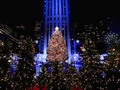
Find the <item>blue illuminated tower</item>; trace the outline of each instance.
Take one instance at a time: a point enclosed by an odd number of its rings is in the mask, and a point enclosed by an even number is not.
[[[47,54],[46,53],[47,45],[48,47],[48,42],[52,34],[53,33],[56,26],[59,27],[60,30],[66,41],[66,43],[68,50],[69,56],[68,63],[72,62],[71,61],[71,51],[70,36],[69,16],[70,12],[69,4],[69,0],[44,0],[44,39],[43,44],[44,42],[42,49],[43,47],[43,53],[45,58]]]

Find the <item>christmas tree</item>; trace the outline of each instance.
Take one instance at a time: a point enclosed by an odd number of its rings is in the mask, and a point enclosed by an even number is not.
[[[99,77],[102,72],[100,69],[101,68],[100,64],[99,53],[96,48],[95,43],[90,37],[87,37],[84,42],[83,47],[81,47],[81,48],[83,52],[83,56],[82,54],[83,61],[82,59],[83,66],[80,72],[81,76],[81,81],[80,79],[82,87],[86,90],[91,89],[95,90],[99,88],[96,88],[100,86],[97,86],[99,82]]]
[[[108,70],[108,74],[107,72],[108,76],[107,83],[109,87],[109,88],[113,89],[117,89],[120,88],[119,83],[120,85],[120,75],[119,77],[120,71],[120,40],[119,42],[120,39],[117,34],[113,33],[111,33],[110,37],[112,37],[108,39],[106,44],[108,45],[107,51],[108,53],[108,57],[106,61],[105,62],[107,66]]]
[[[120,80],[119,73],[120,75],[120,66],[119,68],[120,62],[120,58],[119,60],[120,54],[119,55],[120,51],[120,44],[114,40],[113,39],[111,43],[108,43],[109,49],[108,47],[107,53],[108,51],[108,57],[106,57],[106,59],[101,61],[100,58],[98,50],[97,51],[95,43],[88,35],[87,38],[83,38],[85,39],[84,42],[83,47],[81,47],[83,62],[82,60],[83,64],[83,67],[80,72],[81,76],[81,80],[80,78],[81,84],[85,90],[91,89],[94,90],[99,90],[103,89],[110,90],[112,89],[117,90],[119,88]]]
[[[24,90],[28,87],[31,86],[31,88],[34,82],[34,77],[35,73],[34,68],[34,56],[33,56],[34,54],[32,50],[33,46],[32,42],[30,38],[27,38],[23,43],[20,48],[19,53],[21,59],[20,59],[18,64],[17,69],[15,72],[14,76],[13,77],[13,81],[12,85],[13,84],[11,88],[14,89]]]
[[[70,64],[67,63],[49,62],[47,66],[48,66],[47,68],[45,64],[43,67],[43,68],[42,72],[38,78],[38,82],[40,86],[40,87],[44,88],[47,87],[47,90],[83,90],[80,86],[81,84],[79,80],[80,78],[80,74],[78,73],[77,72],[76,68]]]
[[[3,90],[7,90],[9,86],[11,74],[10,71],[10,63],[8,62],[12,61],[10,59],[10,55],[12,51],[11,50],[12,45],[10,44],[12,44],[11,41],[7,40],[7,41],[2,42],[4,41],[0,42],[2,43],[0,47],[0,89]]]
[[[55,28],[55,30],[52,36],[51,37],[51,38],[48,44],[47,55],[48,53],[47,58],[47,60],[50,61],[64,61],[68,59],[68,52],[66,46],[66,44],[64,38],[60,32],[58,28]]]

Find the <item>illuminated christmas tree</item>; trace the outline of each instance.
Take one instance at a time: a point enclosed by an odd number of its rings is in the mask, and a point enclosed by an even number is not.
[[[16,90],[17,89],[22,90],[26,90],[26,88],[33,85],[34,81],[34,77],[35,73],[34,68],[34,58],[33,54],[34,54],[32,50],[33,46],[31,39],[29,39],[29,38],[25,40],[25,43],[24,41],[20,48],[19,54],[21,59],[20,59],[18,64],[17,69],[15,72],[14,76],[13,77],[13,86],[11,88]]]
[[[76,68],[74,66],[70,65],[69,65],[67,62],[65,66],[64,63],[60,63],[52,62],[53,63],[49,63],[47,66],[50,66],[51,64],[51,67],[46,67],[46,64],[45,66],[44,64],[43,68],[42,72],[38,78],[38,82],[40,86],[41,88],[41,86],[46,87],[47,85],[47,90],[83,90],[80,86],[81,84],[79,80],[80,76],[79,72],[78,74]],[[75,89],[72,89],[73,88]]]
[[[107,53],[108,51],[108,57],[105,58],[107,59],[101,60],[100,61],[99,53],[97,49],[96,48],[95,42],[92,40],[90,39],[92,38],[87,37],[84,42],[83,47],[81,47],[81,51],[83,51],[83,56],[82,54],[83,60],[83,67],[80,72],[81,74],[81,83],[84,89],[86,90],[90,89],[95,90],[102,90],[100,89],[112,90],[110,89],[117,90],[119,88],[120,80],[119,73],[120,75],[120,58],[119,60],[120,54],[120,45],[119,43],[115,43],[113,42],[109,43],[108,42],[109,46]],[[113,39],[112,41],[114,41]]]
[[[11,58],[10,60],[11,48],[12,47],[11,43],[12,45],[11,41],[8,40],[3,43],[2,41],[3,44],[0,46],[0,89],[3,90],[7,90],[9,86],[11,74],[10,71],[10,64]]]
[[[111,70],[116,69],[114,68],[118,69],[120,62],[120,39],[119,34],[109,31],[111,32],[107,33],[105,40],[107,45],[108,45],[107,51],[108,53],[108,57],[106,62],[108,66]]]
[[[111,40],[109,40],[114,42],[109,43],[109,46],[107,50],[108,53],[108,57],[105,63],[106,63],[108,70],[108,76],[107,79],[108,77],[107,81],[109,88],[112,89],[116,90],[120,88],[119,83],[120,85],[120,75],[119,77],[120,71],[120,42],[118,41],[119,39],[115,41],[114,38],[111,38]]]
[[[47,55],[48,53],[47,58],[47,60],[50,61],[66,61],[68,58],[68,49],[67,51],[66,44],[64,38],[60,32],[58,27],[56,27],[54,32],[53,35],[52,35],[50,40],[48,44]]]
[[[84,42],[83,47],[81,47],[81,48],[83,52],[83,56],[82,54],[83,61],[82,59],[83,66],[80,72],[81,76],[81,81],[80,79],[82,87],[86,90],[90,90],[88,89],[95,90],[96,90],[100,87],[98,86],[97,86],[99,82],[99,77],[102,72],[102,70],[100,71],[101,66],[100,65],[99,53],[96,48],[95,43],[95,42],[90,39],[92,38],[87,37]]]

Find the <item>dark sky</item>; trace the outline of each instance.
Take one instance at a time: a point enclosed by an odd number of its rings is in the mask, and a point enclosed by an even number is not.
[[[11,0],[0,0],[0,22],[3,22],[13,24],[24,24],[28,23],[28,24],[33,22],[37,20],[41,20],[42,18],[42,4],[43,6],[42,0]],[[107,0],[101,1],[103,0],[71,0],[71,20],[74,22],[87,23],[91,22],[95,22],[99,17],[108,16],[114,16],[118,18],[119,20],[119,8],[117,4],[117,2],[113,2],[109,0],[109,3]],[[112,0],[114,1],[116,0]]]
[[[3,1],[1,2],[0,0],[0,20],[4,22],[13,23],[13,24],[16,23],[29,23],[34,21],[38,19],[38,20],[41,19],[41,14],[42,14],[41,12],[42,8],[42,4],[41,0],[28,0],[30,1],[24,0],[19,0],[11,1],[13,0],[9,0],[7,1]]]
[[[119,11],[120,5],[119,7],[118,3],[113,0],[72,0],[70,1],[74,1],[71,8],[72,12],[76,13],[71,15],[73,15],[73,21],[76,20],[74,21],[79,21],[81,23],[90,23],[94,22],[99,19],[99,18],[104,17],[110,16],[115,17],[119,19],[120,16]],[[78,10],[78,12],[74,11],[77,10]],[[78,5],[78,9],[77,7]]]

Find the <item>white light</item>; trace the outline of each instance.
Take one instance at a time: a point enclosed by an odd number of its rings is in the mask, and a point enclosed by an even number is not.
[[[59,27],[55,27],[55,30],[59,30]]]
[[[8,60],[9,63],[13,61],[12,60]]]
[[[77,43],[79,43],[79,40],[76,40]]]
[[[104,60],[106,58],[103,58],[109,55],[107,54],[100,54],[102,55],[98,55],[100,56],[100,60]]]
[[[104,60],[104,56],[102,55],[100,55],[100,60]]]
[[[36,79],[37,77],[35,74],[34,78]]]
[[[36,45],[38,42],[38,40],[35,40]]]

